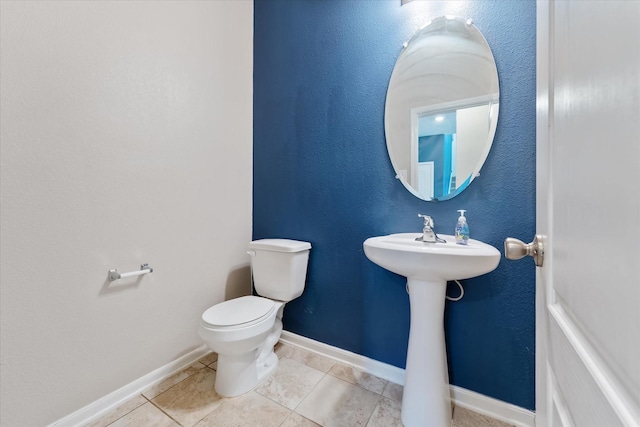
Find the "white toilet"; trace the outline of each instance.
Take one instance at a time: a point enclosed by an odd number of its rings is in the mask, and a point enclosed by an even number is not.
[[[282,316],[285,303],[299,297],[304,291],[309,253],[311,246],[308,242],[284,239],[263,239],[250,242],[248,252],[251,256],[251,265],[253,280],[256,292],[262,296],[245,296],[217,304],[203,312],[198,334],[212,350],[218,353],[217,371],[215,389],[218,394],[229,397],[237,396],[249,391],[270,375],[276,369],[278,358],[272,349],[278,341],[282,331]]]

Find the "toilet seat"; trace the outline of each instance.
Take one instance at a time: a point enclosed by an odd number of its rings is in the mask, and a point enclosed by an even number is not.
[[[206,310],[202,316],[202,322],[207,328],[216,329],[227,329],[242,328],[250,326],[260,322],[271,315],[276,308],[275,302],[269,299],[256,296],[245,296],[220,303],[213,306]]]

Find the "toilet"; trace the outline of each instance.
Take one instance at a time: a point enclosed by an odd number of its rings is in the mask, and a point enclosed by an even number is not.
[[[273,349],[280,337],[282,330],[282,317],[285,304],[301,295],[305,286],[308,260],[311,243],[286,239],[263,239],[250,242],[248,252],[251,256],[251,267],[255,291],[259,296],[245,296],[222,302],[211,307],[202,314],[199,330],[199,335],[212,350],[218,353],[217,372],[215,383],[215,389],[218,394],[228,397],[238,396],[251,390],[269,376],[277,368],[278,358]]]

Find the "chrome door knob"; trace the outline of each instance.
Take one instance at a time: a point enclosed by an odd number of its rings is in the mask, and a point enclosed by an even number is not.
[[[541,267],[543,266],[544,256],[544,241],[545,235],[537,234],[531,243],[527,244],[518,239],[512,238],[510,237],[505,239],[504,243],[505,255],[506,258],[512,260],[518,260],[528,255],[533,257],[536,266]]]

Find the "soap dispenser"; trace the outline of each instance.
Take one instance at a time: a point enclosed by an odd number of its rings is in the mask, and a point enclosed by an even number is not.
[[[457,244],[466,245],[468,244],[469,236],[469,227],[467,223],[466,217],[464,215],[467,210],[457,210],[460,212],[460,216],[456,225],[455,230],[455,239]]]

